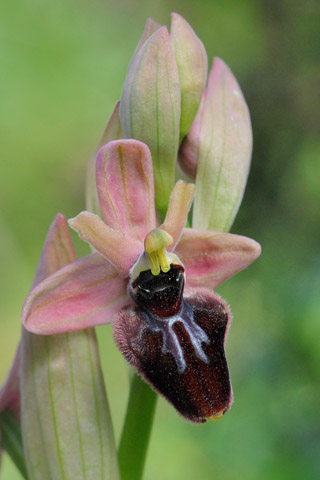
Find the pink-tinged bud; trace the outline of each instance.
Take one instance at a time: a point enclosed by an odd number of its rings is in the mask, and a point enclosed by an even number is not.
[[[171,14],[172,20],[170,38],[173,51],[176,59],[179,75],[181,91],[181,105],[180,138],[182,139],[186,135],[190,128],[198,110],[207,79],[208,64],[206,51],[202,43],[186,20],[175,12]]]
[[[21,419],[24,450],[29,478],[33,480],[56,479],[80,479],[87,478],[109,480],[118,480],[118,468],[111,422],[101,368],[96,337],[93,329],[48,336],[34,335],[23,328],[21,347]],[[60,268],[75,260],[75,254],[65,218],[59,214],[50,228],[38,267],[33,287]]]
[[[123,89],[120,105],[120,117],[122,129],[125,138],[131,138],[139,140],[147,144],[151,152],[154,170],[155,192],[155,200],[156,206],[161,212],[165,213],[175,178],[175,168],[178,150],[180,126],[180,103],[181,99],[179,77],[175,58],[171,47],[169,34],[166,27],[161,27],[145,41],[130,65]]]
[[[228,231],[233,222],[241,202],[245,188],[250,165],[252,146],[252,132],[249,111],[241,90],[234,76],[226,64],[220,58],[215,58],[209,78],[208,87],[204,95],[201,107],[191,128],[182,145],[179,153],[181,168],[185,164],[192,174],[197,164],[196,181],[196,194],[193,213],[193,227],[221,231]]]
[[[121,311],[114,325],[114,335],[117,345],[128,362],[135,367],[144,380],[171,403],[183,417],[192,422],[202,423],[209,419],[220,419],[229,408],[232,402],[232,391],[224,349],[224,342],[231,315],[226,304],[220,297],[206,289],[196,289],[187,297],[183,298],[184,278],[183,266],[171,264],[170,271],[153,275],[150,270],[141,272],[137,278],[130,284],[130,292],[137,307],[129,307]]]
[[[100,209],[99,201],[96,187],[96,161],[97,155],[101,147],[107,143],[113,140],[117,140],[123,137],[122,133],[119,115],[119,110],[120,102],[117,102],[109,120],[106,126],[102,136],[95,150],[91,156],[89,160],[87,172],[86,183],[86,206],[87,210],[91,212],[100,215]]]

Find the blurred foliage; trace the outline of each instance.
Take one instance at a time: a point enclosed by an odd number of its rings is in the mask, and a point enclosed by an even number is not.
[[[128,63],[148,16],[169,25],[169,11],[176,11],[188,19],[206,46],[210,63],[213,55],[220,56],[228,63],[239,80],[250,107],[254,132],[253,164],[244,201],[232,231],[254,237],[263,245],[263,255],[253,266],[220,288],[219,292],[231,303],[234,316],[227,347],[235,398],[234,406],[222,421],[198,426],[185,423],[163,400],[159,403],[145,475],[150,480],[239,479],[314,479],[319,477],[320,465],[320,385],[320,249],[320,119],[319,115],[320,53],[320,5],[318,0],[257,0],[227,0],[223,2],[180,0],[137,1],[31,0],[6,0],[0,4],[0,140],[2,161],[0,182],[1,294],[0,381],[4,378],[13,358],[20,331],[19,317],[21,306],[30,286],[47,228],[58,211],[72,217],[84,207],[84,178],[86,163],[120,94]],[[99,328],[101,350],[117,440],[120,434],[128,391],[126,366],[113,344],[111,328]],[[9,459],[4,457],[1,480],[20,479]],[[87,252],[85,245],[75,239],[80,256]]]

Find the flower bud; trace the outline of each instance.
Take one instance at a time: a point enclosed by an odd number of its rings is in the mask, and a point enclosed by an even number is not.
[[[161,27],[147,39],[134,57],[130,65],[124,85],[120,103],[120,117],[123,134],[127,138],[134,138],[147,144],[151,151],[154,169],[155,193],[155,200],[157,209],[165,213],[175,178],[175,168],[179,141],[180,121],[180,103],[181,97],[178,70],[170,42],[170,38],[166,27]]]
[[[198,110],[207,79],[207,74],[208,64],[206,51],[202,43],[186,20],[175,12],[171,14],[172,20],[170,38],[178,69],[181,91],[181,106],[180,137],[181,139],[187,134]]]
[[[179,159],[181,167],[188,172],[194,173],[195,165],[197,165],[196,178],[196,194],[193,212],[193,227],[221,231],[229,231],[242,200],[250,165],[252,146],[252,132],[249,112],[244,97],[236,80],[229,68],[221,59],[215,58],[209,78],[208,87],[203,97],[201,107],[189,132],[184,140],[179,153]]]
[[[110,417],[100,363],[95,333],[93,329],[49,336],[43,336],[31,334],[23,328],[21,347],[21,415],[23,441],[29,477],[33,480],[56,479],[74,480],[86,478],[118,479],[117,462]],[[35,278],[34,285],[75,259],[75,254],[64,216],[59,215],[50,228]]]

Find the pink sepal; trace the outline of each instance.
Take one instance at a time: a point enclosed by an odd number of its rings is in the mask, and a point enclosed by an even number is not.
[[[154,188],[152,161],[150,151],[145,144],[136,140],[116,140],[108,143],[99,151],[96,166],[96,183],[101,210],[106,223],[110,227],[143,241],[147,233],[155,227]]]
[[[210,231],[185,228],[183,232],[179,243],[175,251],[178,256],[185,267],[188,286],[195,287],[201,286],[214,289],[220,284],[236,273],[244,269],[257,258],[258,258],[261,252],[261,247],[257,242],[247,237],[233,234]]]
[[[114,267],[99,254],[95,253],[87,257],[82,258],[63,268],[43,281],[31,291],[24,304],[22,312],[22,321],[26,329],[33,333],[44,335],[54,334],[77,330],[111,322],[113,314],[118,312],[122,308],[130,303],[126,290],[127,280],[121,279]]]

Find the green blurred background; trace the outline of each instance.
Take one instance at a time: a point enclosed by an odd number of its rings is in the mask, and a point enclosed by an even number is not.
[[[223,57],[237,77],[250,107],[254,132],[253,164],[244,201],[232,231],[253,237],[263,245],[263,255],[254,265],[218,289],[232,306],[234,320],[228,339],[227,350],[236,403],[222,421],[199,426],[186,423],[160,398],[145,473],[145,480],[320,479],[320,227],[320,118],[319,114],[320,72],[320,1],[260,0],[190,1],[76,0],[7,0],[0,5],[0,145],[1,152],[0,275],[0,382],[4,379],[13,357],[20,333],[20,309],[30,286],[48,226],[59,211],[70,217],[84,208],[84,179],[87,160],[97,143],[115,103],[119,99],[128,63],[149,15],[162,24],[169,24],[169,11],[177,11],[190,22],[207,49],[210,64],[214,55]],[[117,441],[120,434],[128,393],[125,363],[114,347],[110,327],[100,327],[99,339]],[[4,456],[1,480],[16,480],[20,478],[9,458]],[[81,256],[87,253],[86,246],[74,237]]]

